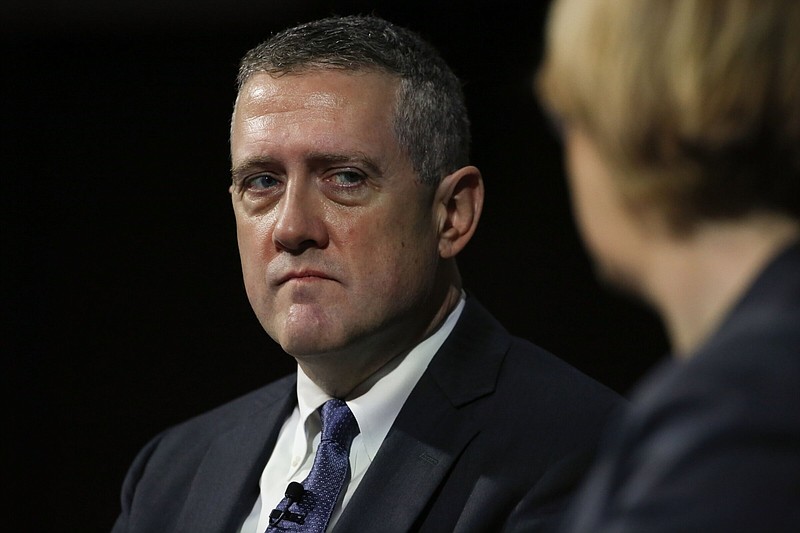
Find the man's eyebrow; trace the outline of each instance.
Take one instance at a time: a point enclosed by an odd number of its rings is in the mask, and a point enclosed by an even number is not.
[[[250,157],[231,168],[231,176],[234,183],[239,183],[249,174],[257,169],[260,169],[275,163],[274,158],[267,156],[257,156],[253,157]]]
[[[313,165],[324,164],[346,164],[357,165],[367,167],[368,171],[377,176],[383,175],[383,171],[378,163],[372,158],[363,152],[357,151],[358,152],[345,153],[312,152],[306,157]]]
[[[336,164],[363,166],[376,177],[380,177],[384,173],[380,166],[373,158],[362,152],[344,153],[313,152],[306,155],[305,159],[309,162],[309,165],[313,167],[321,165]],[[256,156],[249,157],[240,163],[232,167],[231,172],[232,179],[235,183],[239,183],[249,174],[255,171],[278,163],[275,158],[268,156]]]

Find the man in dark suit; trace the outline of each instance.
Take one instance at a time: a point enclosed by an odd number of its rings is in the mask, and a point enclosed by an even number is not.
[[[620,401],[616,395],[534,345],[509,335],[476,300],[463,291],[455,257],[475,232],[485,195],[479,170],[468,164],[469,126],[459,81],[435,51],[411,32],[370,16],[321,20],[284,31],[249,52],[242,61],[231,133],[232,171],[231,192],[247,295],[264,329],[299,363],[297,373],[160,434],[140,452],[124,482],[121,514],[113,531],[146,532],[383,531],[497,531],[515,511],[515,507],[532,486],[535,505],[522,511],[540,527],[556,516],[591,458],[602,426]]]
[[[597,463],[562,528],[568,532],[800,532],[800,4],[794,0],[674,0],[557,0],[550,16],[547,51],[538,84],[543,101],[561,123],[577,221],[602,277],[639,295],[654,305],[666,324],[675,355],[638,387],[627,416],[610,427]]]

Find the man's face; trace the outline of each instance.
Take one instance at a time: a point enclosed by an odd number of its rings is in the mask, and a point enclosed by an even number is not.
[[[433,189],[418,182],[409,159],[394,137],[392,122],[397,80],[385,74],[325,70],[274,77],[265,73],[254,74],[240,91],[233,118],[231,141],[233,174],[232,195],[245,285],[250,302],[264,329],[290,354],[301,357],[340,353],[350,350],[396,351],[416,342],[427,317],[421,311],[431,291],[439,257],[437,223],[433,214]]]

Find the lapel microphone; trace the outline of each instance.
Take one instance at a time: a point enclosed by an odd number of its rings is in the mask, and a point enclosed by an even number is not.
[[[292,504],[301,500],[306,490],[301,483],[292,481],[288,485],[284,494],[287,500],[283,510],[275,509],[270,513],[269,520],[270,526],[274,526],[284,519],[300,524],[304,523],[305,515],[289,512],[289,509]]]

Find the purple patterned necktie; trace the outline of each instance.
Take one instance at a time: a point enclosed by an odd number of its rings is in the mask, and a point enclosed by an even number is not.
[[[324,533],[349,471],[349,451],[353,439],[359,432],[358,425],[349,408],[343,400],[331,399],[321,406],[321,438],[310,473],[303,483],[304,491],[298,501],[288,496],[281,501],[273,515],[278,515],[270,520],[271,525],[267,528],[266,533],[288,531],[310,533]]]

